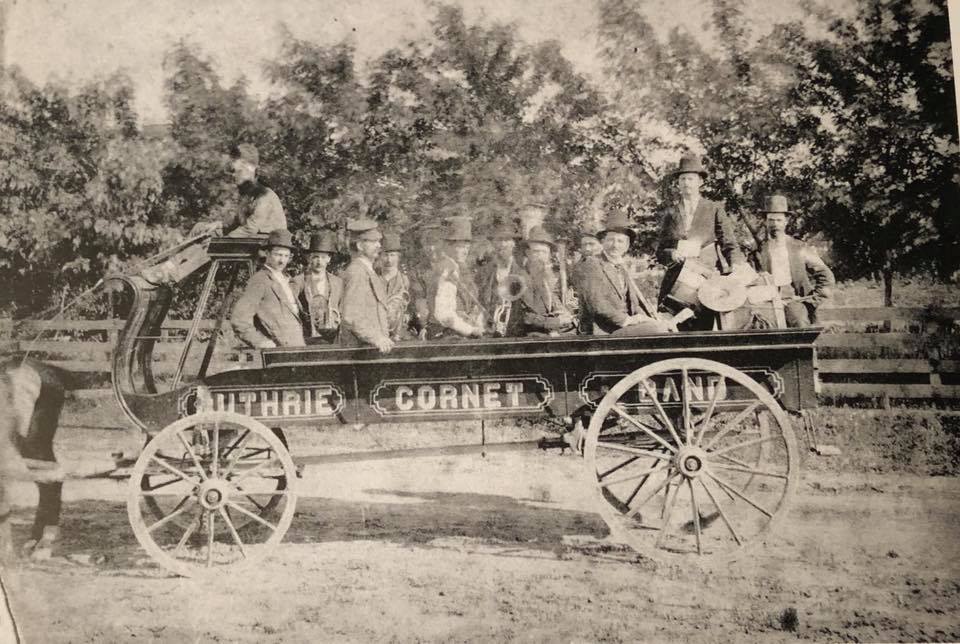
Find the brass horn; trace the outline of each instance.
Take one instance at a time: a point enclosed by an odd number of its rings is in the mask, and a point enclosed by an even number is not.
[[[495,335],[503,336],[507,335],[507,328],[513,302],[521,298],[528,287],[526,278],[522,275],[508,274],[506,281],[497,285],[497,292],[500,302],[494,311],[492,320]]]

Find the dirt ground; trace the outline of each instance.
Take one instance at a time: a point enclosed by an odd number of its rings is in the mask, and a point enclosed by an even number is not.
[[[907,458],[899,430],[878,443],[873,420],[852,411],[830,416],[836,443],[847,431],[843,457],[807,457],[800,489],[788,518],[770,539],[725,561],[659,553],[636,553],[606,540],[607,530],[581,485],[581,458],[538,451],[351,463],[306,468],[294,523],[284,542],[255,570],[213,580],[190,580],[168,576],[141,551],[126,522],[124,483],[97,481],[68,484],[63,522],[64,537],[50,561],[17,563],[1,572],[25,642],[209,641],[304,642],[331,641],[791,641],[899,641],[960,640],[960,481],[942,459],[931,466],[921,455],[956,439],[954,427],[936,429],[936,421],[903,420],[901,429],[913,427],[925,441]],[[84,462],[136,443],[132,436],[94,429],[89,414],[71,414],[57,444],[62,455]],[[294,451],[323,452],[371,438],[378,447],[422,442],[424,434],[351,435],[351,428],[324,435],[290,436]],[[22,507],[16,514],[15,537],[24,541],[33,508]],[[18,502],[31,504],[31,487],[16,489]]]

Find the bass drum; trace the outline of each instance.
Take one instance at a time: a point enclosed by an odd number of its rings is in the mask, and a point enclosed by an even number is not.
[[[664,308],[675,314],[687,308],[697,311],[703,310],[698,295],[698,290],[715,271],[708,265],[695,258],[688,258],[682,263],[670,268],[665,275],[662,283],[660,300]]]

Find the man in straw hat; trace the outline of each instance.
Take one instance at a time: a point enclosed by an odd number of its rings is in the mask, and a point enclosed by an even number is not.
[[[493,246],[493,255],[479,268],[478,285],[481,303],[488,312],[493,312],[504,303],[504,297],[510,289],[510,283],[521,279],[524,272],[515,255],[516,241],[519,236],[515,227],[510,223],[501,223],[494,228],[490,238]],[[510,306],[510,317],[506,322],[506,335],[517,335],[519,319],[517,308]]]
[[[624,259],[636,235],[624,214],[614,213],[608,219],[606,226],[598,235],[604,248],[600,258],[591,258],[584,262],[580,279],[581,306],[588,309],[587,315],[592,322],[592,328],[581,331],[595,334],[636,335],[667,332],[668,325],[656,317],[656,311],[641,292],[627,270]]]
[[[395,345],[390,335],[387,306],[388,298],[384,282],[374,269],[374,262],[380,253],[382,236],[375,221],[363,219],[350,223],[347,228],[353,235],[351,243],[354,257],[343,273],[344,289],[340,340],[347,345],[368,344],[376,347],[382,353],[389,353]]]
[[[479,293],[468,263],[472,239],[471,221],[464,217],[454,217],[449,220],[446,230],[443,234],[444,248],[434,270],[435,283],[432,289],[432,304],[431,318],[427,333],[428,339],[443,337],[481,337],[484,331],[484,311],[479,299]]]
[[[758,255],[759,269],[770,274],[784,301],[784,313],[788,327],[804,327],[816,322],[816,309],[831,296],[830,288],[835,284],[835,276],[813,248],[799,240],[786,234],[787,217],[790,213],[787,198],[779,193],[766,198],[763,209],[768,239],[762,246]]]
[[[326,271],[337,248],[336,232],[327,230],[320,233],[311,235],[307,256],[306,270],[292,280],[292,287],[297,296],[301,309],[304,313],[304,322],[305,334],[311,342],[331,342],[336,338],[340,325],[342,298],[344,286],[341,278]]]
[[[411,283],[409,277],[401,268],[401,260],[402,246],[399,234],[392,232],[386,232],[383,238],[380,259],[380,268],[379,273],[385,285],[388,300],[387,307],[391,338],[395,341],[409,339],[415,334],[411,325],[415,323],[416,315],[411,297]]]
[[[289,263],[295,247],[290,233],[282,228],[269,233],[266,246],[267,253],[263,267],[251,277],[243,293],[234,306],[231,317],[231,323],[237,336],[254,348],[270,348],[280,346],[305,346],[298,302],[284,270]]]
[[[559,280],[553,268],[552,254],[556,249],[556,241],[542,226],[538,225],[531,228],[525,241],[526,273],[524,279],[525,288],[516,307],[520,312],[520,330],[524,335],[539,334],[556,335],[575,332],[574,317],[566,307],[561,296]]]

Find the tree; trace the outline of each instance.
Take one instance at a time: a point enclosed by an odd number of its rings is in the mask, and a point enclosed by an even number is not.
[[[819,126],[811,147],[820,164],[817,188],[824,200],[816,222],[836,244],[850,274],[857,276],[881,272],[885,283],[885,305],[892,305],[892,275],[930,269],[947,278],[960,267],[957,214],[960,181],[958,144],[948,17],[945,2],[917,2],[909,0],[861,0],[854,17],[842,18],[823,6],[811,4],[811,11],[826,24],[830,37],[810,41],[795,59],[800,75],[796,93],[808,118],[815,118]]]

